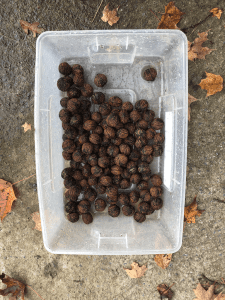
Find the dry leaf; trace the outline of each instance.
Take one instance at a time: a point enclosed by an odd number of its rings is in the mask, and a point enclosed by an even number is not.
[[[108,23],[111,27],[112,25],[117,23],[119,19],[119,16],[118,18],[117,14],[119,7],[114,9],[115,10],[110,11],[109,8],[109,4],[107,4],[104,9],[103,11],[103,15],[101,19],[102,19],[103,22],[108,22]]]
[[[198,32],[199,37],[195,39],[192,43],[188,41],[188,59],[192,61],[193,61],[198,58],[199,59],[205,59],[205,57],[206,55],[211,53],[214,49],[210,49],[207,47],[202,47],[202,45],[206,40],[207,42],[208,31],[205,32],[199,33]]]
[[[16,201],[16,197],[11,183],[6,181],[2,179],[0,179],[0,214],[1,222],[11,210],[12,204],[15,199]]]
[[[39,22],[36,22],[32,23],[32,24],[26,21],[20,20],[20,24],[25,33],[28,34],[28,30],[31,30],[33,33],[33,37],[36,37],[36,33],[40,34],[45,30],[42,28],[38,28],[39,24]]]
[[[207,78],[201,80],[200,84],[199,84],[202,89],[206,89],[207,90],[207,94],[206,96],[214,95],[215,94],[223,89],[223,79],[220,75],[216,75],[211,73],[207,73],[206,71]]]
[[[222,10],[221,10],[218,8],[214,8],[209,11],[213,14],[213,17],[217,17],[219,20],[221,18]]]
[[[31,130],[31,124],[28,124],[26,121],[25,124],[21,125],[23,126],[20,126],[24,128],[24,132],[29,131],[27,130]]]
[[[198,210],[197,207],[196,196],[195,196],[193,201],[189,206],[185,207],[184,212],[184,221],[188,223],[195,223],[195,217],[197,216],[201,216],[201,214],[206,210]]]
[[[190,120],[191,109],[190,104],[193,102],[198,100],[189,94],[188,95],[188,121],[190,121]]]
[[[32,218],[32,220],[36,223],[34,228],[32,229],[35,229],[39,231],[42,231],[41,223],[40,214],[39,212],[35,212],[31,214]]]
[[[196,300],[225,300],[225,295],[221,293],[217,295],[214,294],[214,285],[211,285],[207,291],[204,289],[200,283],[199,282],[197,286],[194,290],[194,292],[197,298],[193,299]]]
[[[138,278],[144,276],[144,272],[145,273],[147,269],[145,265],[144,265],[141,267],[139,267],[138,263],[134,262],[131,265],[132,270],[128,269],[125,269],[124,267],[124,269],[131,278]]]
[[[154,259],[157,265],[163,269],[166,269],[169,265],[171,261],[172,257],[172,254],[157,254],[159,255],[155,255]]]
[[[165,5],[165,14],[162,15],[161,20],[158,25],[157,29],[177,29],[179,28],[175,25],[178,24],[181,19],[181,17],[184,13],[179,10],[174,4],[174,2],[170,2],[166,7]]]
[[[26,285],[12,278],[11,278],[3,273],[2,274],[1,276],[0,274],[0,278],[5,285],[6,283],[7,287],[3,290],[4,289],[0,289],[0,295],[2,296],[6,296],[10,294],[12,294],[12,297],[9,299],[17,299],[17,297],[20,297],[20,299],[24,300],[24,292]]]
[[[172,300],[173,294],[173,293],[170,288],[171,287],[169,287],[165,284],[161,284],[157,286],[157,289],[161,297],[161,299],[166,298],[170,300],[171,298]]]

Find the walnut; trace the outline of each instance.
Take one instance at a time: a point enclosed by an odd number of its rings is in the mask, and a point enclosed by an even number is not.
[[[148,164],[152,163],[153,160],[153,156],[151,155],[141,155],[141,161],[143,162],[147,162]]]
[[[125,205],[122,207],[122,211],[125,216],[130,216],[134,215],[135,211],[135,208],[133,206],[129,205]]]
[[[115,186],[110,186],[106,188],[106,193],[107,197],[111,199],[113,202],[117,202],[118,194],[118,188]]]
[[[80,144],[80,145],[84,145],[83,144],[88,142],[89,140],[89,133],[85,133],[85,134],[80,135],[78,139],[78,140]]]
[[[142,129],[147,130],[148,128],[148,122],[145,121],[145,120],[141,120],[136,123],[136,128],[138,129]]]
[[[67,91],[67,96],[70,98],[79,98],[81,94],[81,92],[74,84],[72,85],[71,85],[69,89]],[[72,77],[71,79],[71,80],[73,84]]]
[[[99,157],[106,156],[107,154],[107,148],[103,146],[101,148],[100,146],[98,153]]]
[[[118,217],[120,213],[120,208],[115,204],[113,204],[109,206],[108,209],[108,214],[112,217]]]
[[[138,206],[138,212],[142,213],[143,214],[147,214],[149,212],[150,208],[151,207],[149,203],[142,201],[144,202],[139,203]]]
[[[71,112],[67,109],[61,109],[59,113],[59,117],[62,122],[65,123],[69,123],[70,121],[71,116]]]
[[[131,160],[135,162],[139,160],[141,156],[140,152],[136,150],[133,150],[130,155],[129,158]]]
[[[100,212],[104,211],[106,207],[106,203],[104,199],[100,198],[99,198],[95,200],[95,209],[96,211],[100,211]]]
[[[162,185],[162,180],[160,176],[155,174],[156,175],[152,175],[151,178],[151,182],[154,186],[158,186]]]
[[[66,203],[65,208],[65,212],[68,213],[72,213],[77,212],[77,203],[75,202],[70,200],[70,201]]]
[[[78,211],[80,214],[84,214],[89,212],[91,206],[89,201],[87,200],[81,200],[78,205],[77,207]]]
[[[146,145],[147,145],[147,139],[145,138],[140,138],[136,139],[135,143],[135,147],[139,149],[140,149]]]
[[[126,166],[128,159],[126,155],[122,154],[118,154],[115,158],[115,163],[117,166],[121,166],[122,167]]]
[[[72,126],[79,127],[77,126],[81,125],[82,121],[82,116],[78,114],[74,114],[71,119],[70,121],[70,125]]]
[[[72,98],[68,100],[67,105],[67,109],[73,114],[79,111],[80,105],[80,101],[76,98]]]
[[[153,120],[155,116],[155,112],[152,110],[147,110],[145,111],[144,111],[142,116],[144,121],[151,123]]]
[[[121,190],[122,189],[126,189],[130,187],[130,183],[129,179],[123,179],[120,183]]]
[[[103,129],[105,129],[109,126],[108,125],[106,121],[106,119],[105,120],[104,118],[100,124]]]
[[[136,122],[141,119],[141,115],[137,110],[133,110],[130,114],[130,119],[134,122]]]
[[[107,77],[103,74],[97,74],[95,77],[94,82],[97,87],[103,87],[107,82]]]
[[[130,153],[130,151],[131,151],[129,146],[125,144],[121,144],[119,148],[121,153],[127,155],[131,154]]]
[[[120,175],[114,175],[112,178],[114,184],[118,186],[119,186],[122,179]]]
[[[138,222],[139,223],[141,223],[145,221],[146,220],[146,216],[144,214],[137,212],[135,212],[134,216],[134,220]]]
[[[151,171],[147,172],[149,173],[142,173],[142,179],[145,181],[149,182],[151,175]]]
[[[112,109],[111,105],[108,103],[106,102],[102,104],[99,106],[99,112],[104,116],[108,115],[108,113],[109,115]]]
[[[125,110],[121,110],[119,113],[120,121],[124,124],[128,123],[129,121],[129,113]]]
[[[89,141],[93,144],[100,144],[101,142],[101,138],[98,134],[94,133],[92,133],[89,138]]]
[[[142,180],[142,176],[140,174],[136,173],[137,174],[132,174],[130,178],[130,182],[133,184],[137,184]]]
[[[150,203],[152,198],[148,189],[144,189],[140,191],[140,198],[144,201]]]
[[[119,193],[118,202],[122,205],[129,205],[130,203],[129,195],[125,193],[121,193],[120,195]]]
[[[111,127],[106,127],[108,128],[104,129],[104,135],[109,139],[113,139],[114,138],[116,134],[115,130]]]
[[[82,219],[85,224],[89,224],[93,222],[93,217],[91,213],[89,212],[85,214],[82,214]]]
[[[151,196],[156,197],[160,197],[162,194],[162,188],[159,186],[154,186],[150,188],[150,192]]]
[[[107,116],[106,121],[108,125],[108,126],[115,127],[117,126],[120,121],[120,119],[118,115],[119,114],[113,113],[111,113]]]
[[[101,145],[104,146],[108,147],[110,143],[111,139],[107,138],[109,137],[103,136],[103,139]]]
[[[92,132],[100,135],[101,134],[103,133],[103,129],[100,125],[96,127]]]
[[[69,99],[68,97],[64,97],[60,100],[60,104],[63,108],[67,108],[67,103]]]
[[[154,81],[157,75],[157,72],[155,68],[149,68],[145,70],[143,76],[146,81]]]
[[[98,166],[93,166],[91,169],[91,173],[96,177],[100,177],[101,176],[103,172],[102,168],[101,168]]]
[[[138,172],[141,173],[146,173],[150,172],[149,164],[145,162],[141,162],[140,164],[139,162],[138,168]]]
[[[92,153],[93,149],[93,144],[88,142],[89,143],[84,143],[82,146],[82,152],[87,155],[90,155]]]
[[[124,124],[121,122],[119,122],[116,126],[115,128],[118,130],[124,128]]]
[[[117,132],[117,136],[120,138],[124,139],[128,137],[128,133],[129,134],[127,129],[123,128],[121,130],[120,128]]]
[[[76,184],[76,181],[71,177],[66,177],[68,178],[64,179],[64,185],[66,189],[68,189]]]
[[[73,178],[78,181],[82,181],[80,180],[84,179],[84,177],[81,171],[79,170],[75,170],[73,174]]]
[[[129,179],[130,179],[131,175],[129,171],[127,170],[129,169],[123,169],[122,175],[121,173],[122,178]]]
[[[143,112],[147,110],[148,108],[148,103],[147,101],[142,99],[142,100],[137,101],[135,104],[135,109],[138,111]]]
[[[135,138],[132,136],[128,136],[125,140],[124,138],[124,143],[132,147],[134,146],[135,142]]]
[[[79,214],[76,212],[72,213],[71,213],[67,215],[68,222],[69,221],[73,223],[77,222],[79,219]]]
[[[87,98],[83,96],[82,96],[79,98],[81,106],[80,107],[80,112],[81,110],[84,114],[85,113],[90,110],[91,105],[91,101]]]
[[[104,103],[105,101],[105,95],[101,92],[95,92],[91,97],[91,99],[94,104],[98,104],[99,105]]]
[[[82,167],[82,174],[86,177],[92,176],[91,175],[91,167],[88,163],[84,163],[86,164]]]
[[[149,188],[149,185],[147,181],[142,180],[137,186],[138,189],[140,190],[144,190]]]
[[[80,89],[82,96],[87,97],[88,97],[92,96],[93,92],[93,87],[89,84],[85,83]]]
[[[67,76],[71,74],[72,73],[72,69],[70,65],[66,62],[63,62],[62,64],[61,62],[58,68],[59,72],[64,75]]]
[[[63,150],[67,152],[68,153],[73,153],[75,151],[76,147],[73,141],[69,139],[67,139],[63,142],[62,146]]]
[[[90,186],[94,186],[98,184],[98,181],[96,176],[92,175],[88,178],[88,183]]]
[[[140,197],[140,195],[139,191],[134,190],[132,191],[131,191],[129,195],[130,201],[130,203],[134,204],[138,202]]]
[[[99,182],[101,185],[106,186],[110,186],[112,183],[112,178],[109,176],[101,176]]]
[[[109,157],[105,156],[101,157],[98,159],[98,165],[102,168],[106,168],[110,165],[110,161]]]
[[[162,129],[164,125],[164,121],[160,118],[155,118],[151,123],[151,127],[156,130],[160,130]]]
[[[156,133],[154,129],[152,128],[150,128],[146,130],[146,138],[149,140],[153,139]]]
[[[98,194],[105,194],[106,190],[106,187],[102,185],[97,184],[99,185],[96,186],[96,190]]]
[[[89,188],[90,187],[88,183],[88,180],[87,179],[83,179],[79,182],[83,190],[85,190]]]
[[[154,137],[154,144],[159,145],[160,145],[164,142],[164,138],[165,139],[163,134],[161,133],[156,133]]]
[[[84,76],[82,72],[76,72],[74,75],[73,80],[74,84],[78,87],[83,87],[84,83]]]
[[[94,130],[97,126],[97,123],[93,120],[88,120],[84,123],[83,128],[88,131]]]
[[[118,107],[122,105],[122,101],[119,97],[115,96],[113,96],[108,99],[110,100],[108,100],[110,105],[114,107]]]
[[[127,170],[128,170],[130,174],[134,174],[137,173],[137,166],[136,162],[132,161],[129,161],[127,165]]]
[[[161,145],[153,145],[153,156],[157,157],[162,155],[163,151],[163,149]]]
[[[84,193],[84,198],[90,201],[90,202],[94,202],[95,198],[96,200],[97,195],[96,191],[92,188],[91,187],[87,189]]]
[[[149,145],[144,146],[141,150],[141,154],[144,155],[151,155],[153,151],[153,147]]]
[[[126,128],[128,130],[129,134],[133,135],[136,129],[135,125],[133,123],[129,122],[130,123],[126,123],[124,126],[124,128]]]
[[[73,184],[72,186],[68,187],[69,191],[69,195],[72,197],[75,197],[80,195],[82,189],[80,185],[78,184]]]
[[[74,64],[72,67],[72,72],[74,75],[78,72],[83,73],[84,71],[82,66],[78,64]]]
[[[128,110],[126,111],[131,112],[133,110],[133,106],[131,102],[128,101],[128,102],[123,103],[122,108],[124,110]]]
[[[114,165],[111,167],[111,173],[115,175],[120,175],[121,174],[123,170],[120,166]]]
[[[83,123],[85,123],[85,122],[90,120],[91,119],[91,115],[90,111],[84,111],[86,112],[82,113],[83,119]],[[83,129],[84,131],[84,128]]]
[[[75,162],[82,162],[82,152],[79,150],[77,150],[73,152],[72,157]]]
[[[163,200],[160,198],[156,198],[151,201],[151,206],[154,210],[158,210],[162,208],[163,204]]]
[[[97,112],[94,112],[94,114],[93,112],[91,116],[92,120],[93,120],[97,123],[100,123],[102,121],[102,117],[101,113]]]
[[[109,156],[116,157],[119,153],[119,148],[118,147],[114,145],[110,145],[107,149],[107,153]]]
[[[142,129],[139,128],[138,130],[137,128],[134,134],[137,139],[140,138],[145,138],[146,136],[146,131]]]
[[[69,124],[71,123],[62,123],[62,128],[65,130],[69,131],[73,129],[73,127]]]
[[[74,169],[72,168],[68,168],[70,167],[63,169],[63,171],[61,172],[61,176],[64,180],[65,179],[68,177],[72,176],[74,172]]]
[[[68,91],[71,86],[73,82],[71,77],[67,76],[63,77],[62,77],[58,79],[57,84],[58,89],[64,92]]]
[[[112,143],[117,146],[120,146],[123,140],[120,138],[116,137],[116,138],[111,140]]]

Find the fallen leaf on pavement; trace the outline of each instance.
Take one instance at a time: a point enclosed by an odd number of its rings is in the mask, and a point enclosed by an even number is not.
[[[134,262],[131,265],[132,270],[128,269],[125,269],[124,267],[124,269],[131,278],[138,278],[144,276],[144,274],[147,270],[146,266],[144,265],[141,267],[139,267],[138,263]]]
[[[199,37],[194,40],[194,42],[189,42],[188,40],[188,59],[192,61],[193,61],[198,58],[199,59],[205,59],[205,57],[206,55],[211,53],[214,49],[210,49],[207,47],[202,47],[202,45],[206,40],[207,42],[208,31],[200,33],[198,33]]]
[[[6,181],[2,179],[0,179],[0,214],[1,222],[11,210],[12,204],[15,199],[16,201],[16,197],[11,183]]]
[[[215,286],[213,285],[210,286],[207,291],[204,289],[200,283],[198,283],[197,288],[193,290],[197,298],[193,299],[196,300],[225,300],[225,295],[221,293],[217,295],[214,294],[214,290]]]
[[[118,15],[117,17],[118,8],[120,7],[113,9],[115,10],[110,11],[109,8],[109,4],[107,4],[104,9],[103,11],[103,15],[101,19],[102,19],[103,22],[108,22],[108,23],[111,27],[112,25],[117,23],[119,19]]]
[[[172,1],[166,6],[165,7],[165,14],[163,14],[159,23],[157,29],[178,29],[177,25],[181,19],[181,17],[184,13],[182,12],[175,6],[173,1]]]
[[[198,210],[197,207],[196,196],[195,196],[193,201],[189,206],[185,207],[184,212],[184,221],[188,223],[195,223],[195,217],[197,216],[201,216],[201,214],[206,210]]]
[[[38,28],[39,24],[39,22],[36,22],[32,23],[32,24],[26,21],[20,20],[20,24],[25,33],[28,34],[28,30],[31,30],[33,33],[33,37],[36,37],[36,33],[40,34],[45,30],[42,28]]]
[[[155,255],[154,259],[157,265],[163,269],[166,269],[169,265],[171,261],[172,257],[172,254],[157,254],[159,255]]]
[[[222,10],[218,8],[214,8],[209,11],[212,13],[213,13],[213,17],[217,17],[219,20],[221,18]]]
[[[190,106],[192,102],[197,101],[198,100],[189,94],[188,95],[188,121],[190,121],[191,113],[191,107]]]
[[[21,125],[23,126],[20,126],[24,128],[24,132],[29,131],[27,130],[31,130],[31,124],[28,124],[26,121],[25,124]]]
[[[32,218],[32,220],[36,223],[34,228],[32,229],[35,229],[39,231],[42,231],[41,223],[40,214],[39,212],[35,212],[31,214]]]
[[[200,85],[201,88],[207,90],[207,94],[206,96],[214,95],[215,94],[223,89],[223,79],[220,75],[216,75],[211,73],[207,73],[206,71],[207,78],[206,79],[202,79],[199,85]]]
[[[172,287],[169,287],[165,284],[161,284],[157,286],[157,289],[161,297],[159,298],[164,299],[166,298],[170,300],[170,298],[171,300],[173,296],[173,292],[170,288]]]
[[[26,285],[12,278],[11,278],[3,273],[2,274],[1,276],[0,274],[0,278],[5,285],[6,283],[7,287],[3,290],[4,289],[0,289],[0,295],[2,296],[6,296],[10,294],[12,294],[12,297],[9,299],[14,299],[16,300],[18,296],[19,297],[23,300],[24,300],[24,292]]]

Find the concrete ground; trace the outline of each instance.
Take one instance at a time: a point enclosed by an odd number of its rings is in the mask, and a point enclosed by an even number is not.
[[[36,181],[34,177],[17,185],[20,195],[12,211],[0,225],[0,271],[33,287],[45,300],[88,299],[160,299],[156,288],[159,283],[175,284],[172,289],[175,293],[174,300],[183,299],[191,300],[195,297],[193,291],[202,273],[214,280],[218,280],[225,275],[225,254],[224,250],[225,240],[225,205],[213,199],[224,199],[225,193],[224,133],[225,121],[225,90],[207,98],[205,90],[201,90],[198,85],[205,75],[205,71],[220,75],[225,79],[224,59],[225,39],[225,12],[220,19],[211,17],[194,31],[190,29],[187,35],[189,42],[197,38],[197,33],[211,29],[205,46],[215,49],[205,60],[189,61],[189,93],[199,100],[190,105],[192,109],[188,132],[188,154],[187,163],[189,170],[187,177],[186,204],[190,203],[196,193],[200,209],[206,209],[200,218],[196,218],[196,224],[190,224],[185,227],[182,247],[173,257],[171,264],[166,270],[162,270],[155,264],[153,255],[135,256],[80,256],[54,255],[47,252],[43,246],[42,233],[32,229],[34,225],[30,214],[38,210],[38,202]],[[100,0],[63,0],[2,0],[0,7],[0,75],[0,136],[1,140],[0,157],[0,178],[15,182],[35,173],[34,130],[24,133],[21,125],[27,122],[33,125],[34,117],[34,75],[36,39],[31,34],[25,35],[19,24],[20,19],[32,22],[38,21],[45,30],[54,30],[111,29],[109,25],[101,21],[101,12],[108,1],[104,0],[100,10],[92,24],[91,22],[99,4]],[[157,28],[158,21],[151,11],[164,13],[164,6],[170,1],[118,0],[111,2],[112,8],[120,5],[119,13],[120,21],[111,28],[124,29]],[[211,9],[215,7],[225,9],[225,2],[217,0],[178,0],[174,3],[185,14],[178,28],[183,28],[197,23],[206,17]],[[147,265],[148,269],[145,276],[139,279],[129,279],[122,267],[128,267],[134,261]],[[25,298],[30,300],[39,299],[32,291],[28,290]]]

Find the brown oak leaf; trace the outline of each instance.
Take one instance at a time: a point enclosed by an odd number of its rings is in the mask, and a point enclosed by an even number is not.
[[[192,102],[196,101],[198,100],[189,94],[188,95],[188,121],[190,121],[191,115],[191,107],[190,106]]]
[[[24,128],[24,132],[29,131],[27,130],[31,130],[31,124],[28,124],[26,121],[25,124],[21,125],[23,126],[20,126]]]
[[[36,22],[32,23],[32,24],[26,21],[20,20],[20,24],[25,33],[28,34],[28,30],[31,30],[33,33],[33,37],[36,37],[36,33],[40,34],[45,30],[42,28],[38,28],[39,24],[39,22]]]
[[[218,8],[214,8],[209,11],[213,14],[213,17],[217,17],[219,20],[221,18],[222,10]]]
[[[12,205],[13,201],[17,199],[16,197],[11,183],[6,181],[2,179],[0,179],[0,214],[1,222],[11,210]]]
[[[220,75],[216,75],[211,73],[207,73],[206,71],[207,78],[206,76],[206,79],[202,79],[199,85],[200,85],[201,88],[207,90],[207,94],[206,96],[214,95],[215,94],[223,89],[223,79]]]
[[[172,254],[157,254],[159,255],[155,255],[154,259],[157,265],[163,269],[166,269],[169,265],[171,261],[172,257]]]
[[[165,299],[166,298],[170,300],[171,298],[172,300],[173,295],[173,291],[165,284],[161,284],[157,286],[157,289],[161,297],[161,299]]]
[[[108,23],[111,27],[112,25],[117,23],[119,19],[119,16],[118,18],[117,14],[119,7],[114,9],[115,10],[110,11],[109,8],[109,4],[107,4],[103,10],[103,14],[102,18],[101,18],[103,22],[108,22]]]
[[[12,294],[12,297],[9,299],[14,299],[16,300],[18,296],[19,297],[23,300],[24,300],[24,292],[26,285],[8,276],[3,273],[2,274],[1,276],[0,274],[0,278],[5,285],[6,283],[7,287],[4,289],[0,289],[0,295],[2,296],[6,296],[10,294]]]
[[[214,294],[214,290],[215,286],[213,285],[210,286],[207,291],[204,289],[200,283],[198,283],[197,288],[193,290],[197,298],[193,299],[196,300],[225,300],[225,295],[221,293],[217,295]]]
[[[179,29],[176,25],[178,24],[181,19],[181,17],[184,13],[182,12],[175,6],[173,1],[172,1],[166,6],[165,7],[165,14],[163,14],[159,23],[157,29]]]
[[[42,231],[41,223],[40,214],[39,212],[35,212],[31,214],[32,218],[32,219],[35,223],[35,227],[32,229],[35,229],[39,231]]]
[[[195,196],[193,201],[189,206],[185,207],[184,212],[184,221],[188,223],[195,223],[195,217],[197,216],[201,216],[201,214],[206,210],[198,210],[197,207],[196,196]]]
[[[144,276],[144,274],[147,270],[146,266],[144,265],[141,267],[139,267],[138,263],[134,262],[131,265],[132,270],[128,269],[125,269],[124,267],[124,269],[131,278],[139,278],[143,276]]]
[[[207,47],[202,47],[202,45],[206,40],[207,42],[208,31],[200,33],[198,33],[199,37],[194,40],[194,42],[189,42],[188,40],[188,59],[192,61],[193,61],[198,58],[199,59],[205,59],[205,57],[206,55],[211,53],[214,49],[210,49]]]

